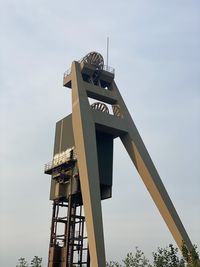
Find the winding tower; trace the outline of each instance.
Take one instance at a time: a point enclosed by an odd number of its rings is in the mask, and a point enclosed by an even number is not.
[[[50,241],[48,267],[65,267],[80,266],[105,267],[106,265],[102,217],[101,201],[112,196],[113,143],[114,138],[120,138],[151,196],[174,238],[177,244],[181,249],[184,241],[189,251],[193,248],[192,244],[155,167],[126,106],[114,80],[115,73],[113,68],[104,65],[103,57],[98,52],[91,52],[79,61],[74,61],[71,67],[64,75],[63,83],[64,87],[70,88],[72,93],[72,113],[56,123],[56,127],[53,160],[45,166],[45,173],[51,175],[51,181],[50,198],[53,202],[53,206]],[[87,235],[85,229],[87,227]]]

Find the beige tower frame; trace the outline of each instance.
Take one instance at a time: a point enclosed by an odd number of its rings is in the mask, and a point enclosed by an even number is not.
[[[114,75],[108,71],[104,70],[101,71],[101,78],[105,80],[109,81],[110,85],[107,90],[101,87],[84,81],[82,75],[84,73],[91,73],[95,70],[93,65],[84,62],[80,63],[75,61],[72,65],[70,73],[64,76],[64,86],[72,88],[72,120],[75,143],[79,168],[81,186],[86,222],[91,262],[92,267],[106,267],[102,217],[100,190],[95,130],[98,129],[111,134],[115,137],[120,137],[120,138],[151,196],[180,249],[181,249],[184,241],[189,251],[193,248],[192,244],[168,194],[154,165],[133,121],[114,81]],[[88,98],[90,97],[111,105],[115,115],[108,114],[95,110],[91,109]]]

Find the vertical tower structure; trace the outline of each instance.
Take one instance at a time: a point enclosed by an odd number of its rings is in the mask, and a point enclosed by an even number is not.
[[[75,222],[75,218],[79,218],[75,211],[76,207],[84,206],[84,211],[85,217],[81,216],[82,220],[86,220],[86,225],[88,238],[90,259],[91,264],[87,258],[87,266],[98,267],[106,267],[106,265],[101,204],[101,200],[111,197],[112,191],[113,138],[120,138],[145,185],[180,249],[181,249],[184,241],[189,251],[193,248],[192,244],[156,169],[126,106],[114,80],[114,69],[104,65],[103,57],[98,52],[91,52],[79,61],[74,61],[71,67],[64,75],[63,85],[72,90],[72,114],[57,123],[54,150],[54,158],[52,163],[45,168],[45,172],[52,175],[50,199],[54,200],[54,207],[53,212],[51,242],[55,236],[55,210],[57,206],[61,206],[67,203],[67,206],[74,205],[74,208],[69,212],[74,213],[71,225]],[[50,253],[49,260],[49,266],[73,266],[73,261],[70,262],[66,257],[66,249],[69,256],[70,252],[69,246],[70,240],[69,235],[74,236],[75,228],[67,226],[67,222],[64,223],[70,230],[65,232],[65,244],[62,249],[62,254],[65,259],[60,261],[59,265],[53,264],[55,258],[56,244],[50,245]],[[60,162],[63,164],[57,164],[61,157],[66,158]],[[91,99],[99,101],[90,105]],[[65,157],[69,151],[71,156]]]

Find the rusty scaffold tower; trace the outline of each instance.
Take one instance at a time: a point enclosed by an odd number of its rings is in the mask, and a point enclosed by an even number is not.
[[[50,197],[53,201],[53,207],[50,238],[49,255],[49,260],[48,267],[65,266],[89,266],[90,260],[86,234],[85,231],[85,219],[82,207],[82,201],[79,176],[77,164],[77,159],[75,149],[74,147],[66,149],[63,153],[56,153],[56,149],[60,146],[55,143],[55,152],[53,161],[45,165],[45,173],[52,175],[52,181]],[[57,125],[57,132],[60,127],[59,122]],[[56,141],[61,141],[60,137]]]

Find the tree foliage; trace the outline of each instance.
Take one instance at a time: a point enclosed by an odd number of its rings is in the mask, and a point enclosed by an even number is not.
[[[182,250],[183,257],[187,263],[187,267],[200,267],[200,262],[199,255],[197,251],[197,247],[198,246],[194,245],[192,251],[189,251],[186,246],[187,245],[183,244],[182,249]]]
[[[26,260],[24,260],[26,259],[22,257],[18,259],[18,265],[17,263],[16,267],[28,267],[28,264]]]
[[[135,253],[129,252],[126,256],[122,261],[122,263],[115,261],[111,261],[106,263],[106,267],[200,267],[199,256],[195,245],[192,251],[188,250],[185,244],[183,244],[182,251],[182,256],[179,256],[178,252],[178,248],[174,248],[174,247],[171,243],[168,247],[164,248],[157,248],[157,252],[153,253],[153,263],[151,264],[149,260],[145,256],[143,252],[136,246]],[[39,256],[35,256],[31,261],[30,266],[33,267],[42,267],[42,258],[38,257]],[[18,261],[17,267],[27,267],[29,266],[25,258],[21,257]]]
[[[42,258],[38,257],[39,256],[34,256],[34,257],[31,261],[30,266],[33,267],[42,267]],[[29,266],[26,260],[24,260],[26,259],[22,257],[18,259],[18,265],[17,263],[16,267],[27,267]]]
[[[185,262],[183,258],[179,258],[177,254],[178,254],[178,248],[174,248],[172,244],[170,244],[169,247],[162,249],[163,248],[158,248],[158,251],[155,253],[153,253],[153,266],[158,267],[164,267],[162,266],[169,267],[185,267]]]
[[[34,257],[31,262],[31,267],[42,267],[42,258],[37,257],[39,256],[34,256]]]
[[[119,263],[115,261],[111,261],[106,263],[106,267],[121,267],[123,266],[119,264]]]
[[[144,256],[144,254],[137,246],[136,249],[135,254],[131,253],[128,253],[123,261],[125,267],[149,267],[151,266],[148,259]]]
[[[126,256],[122,261],[123,265],[122,265],[115,261],[110,261],[108,264],[107,262],[107,267],[152,267],[152,266],[149,262],[149,261],[145,256],[143,252],[137,247],[135,253],[129,252]]]
[[[145,257],[144,253],[137,247],[135,253],[130,252],[126,256],[122,261],[122,264],[119,263],[115,261],[111,261],[107,263],[107,267],[200,267],[199,255],[198,254],[196,245],[192,251],[188,251],[187,247],[183,244],[182,252],[182,256],[179,256],[178,252],[179,252],[178,248],[175,248],[171,243],[169,246],[163,249],[164,248],[159,248],[158,247],[157,252],[153,253],[153,263],[151,264],[149,260]]]

